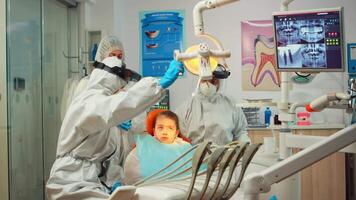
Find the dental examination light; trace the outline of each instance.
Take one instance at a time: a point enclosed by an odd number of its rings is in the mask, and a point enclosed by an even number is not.
[[[205,32],[204,28],[203,15],[203,11],[216,8],[233,2],[238,1],[239,0],[203,0],[196,4],[193,10],[193,15],[194,31],[196,36],[200,37],[204,37],[208,39],[214,43],[218,50],[210,49],[206,43],[200,43],[199,45],[188,48],[186,52],[180,53],[178,49],[174,53],[174,58],[180,61],[183,61],[188,71],[200,77],[200,80],[208,80],[212,79],[213,72],[217,67],[217,60],[220,59],[224,70],[222,70],[228,74],[230,74],[228,67],[226,63],[225,58],[231,57],[230,51],[224,49],[222,45],[218,39],[211,35]]]
[[[188,71],[194,74],[199,76],[201,80],[211,80],[212,78],[212,71],[216,70],[217,64],[216,58],[225,58],[230,57],[230,52],[228,51],[221,51],[211,50],[207,44],[206,43],[202,43],[197,47],[192,46],[197,50],[193,52],[190,52],[189,47],[187,52],[183,53],[178,53],[178,51],[175,55],[175,58],[180,61],[183,61]],[[216,66],[212,65],[212,63],[216,63]]]

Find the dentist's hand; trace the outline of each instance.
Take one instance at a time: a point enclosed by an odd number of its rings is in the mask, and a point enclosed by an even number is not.
[[[168,88],[169,86],[173,84],[178,77],[179,75],[184,73],[184,67],[183,63],[180,62],[175,60],[172,60],[170,63],[168,70],[166,72],[162,78],[161,78],[159,82],[160,86],[164,89]]]
[[[126,131],[127,131],[131,128],[132,124],[132,121],[130,120],[127,121],[122,123],[118,125],[118,127]]]

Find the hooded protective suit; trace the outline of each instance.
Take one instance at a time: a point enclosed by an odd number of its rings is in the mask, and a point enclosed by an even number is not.
[[[179,106],[175,113],[178,115],[180,124],[181,133],[192,141],[192,144],[196,144],[208,140],[212,141],[219,145],[224,145],[234,140],[249,141],[246,130],[247,126],[247,120],[241,108],[235,106],[235,104],[227,97],[222,94],[216,92],[216,88],[212,87],[210,91],[207,91],[200,83],[199,91],[190,99]]]
[[[107,199],[109,190],[106,186],[111,186],[114,182],[120,178],[121,168],[119,165],[123,153],[120,149],[120,138],[117,133],[117,125],[129,119],[131,119],[159,100],[163,95],[162,89],[157,80],[151,77],[143,78],[128,90],[114,94],[117,89],[123,87],[126,83],[123,79],[104,70],[94,69],[88,82],[88,86],[73,101],[67,112],[62,125],[59,136],[57,150],[57,156],[52,168],[50,176],[46,186],[47,192],[49,199]],[[113,67],[108,64],[103,61],[108,67]]]

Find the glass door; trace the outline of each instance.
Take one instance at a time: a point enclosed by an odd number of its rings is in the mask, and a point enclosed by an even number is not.
[[[78,71],[78,59],[68,59],[63,56],[72,54],[70,48],[77,48],[78,37],[71,37],[78,34],[78,24],[72,23],[78,21],[76,8],[69,8],[56,0],[6,0],[6,14],[7,20],[6,33],[6,81],[7,99],[5,117],[7,121],[7,134],[0,134],[1,139],[8,135],[9,167],[8,171],[10,200],[40,200],[45,199],[45,185],[55,158],[58,134],[61,126],[61,103],[66,80],[73,76],[79,76],[72,72]],[[8,199],[6,198],[0,195],[0,199]],[[6,142],[5,138],[0,145]],[[73,54],[78,54],[76,49]],[[2,193],[4,187],[0,187]],[[0,173],[2,179],[2,169]]]
[[[43,184],[43,162],[42,111],[42,89],[41,56],[41,0],[7,0],[7,68],[8,114],[9,136],[9,177],[10,199],[17,200],[33,199],[44,199]]]

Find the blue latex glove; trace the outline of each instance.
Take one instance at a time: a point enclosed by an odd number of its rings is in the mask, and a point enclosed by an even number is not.
[[[118,127],[126,131],[127,131],[131,128],[132,124],[132,121],[130,120],[127,121],[122,123],[118,125]]]
[[[164,89],[168,88],[174,81],[178,78],[179,74],[184,72],[184,67],[183,63],[180,62],[176,60],[172,60],[170,63],[169,67],[165,74],[164,75],[160,80],[159,82],[160,86]]]
[[[120,181],[116,181],[113,185],[111,189],[111,190],[110,194],[112,194],[116,189],[122,185]]]

